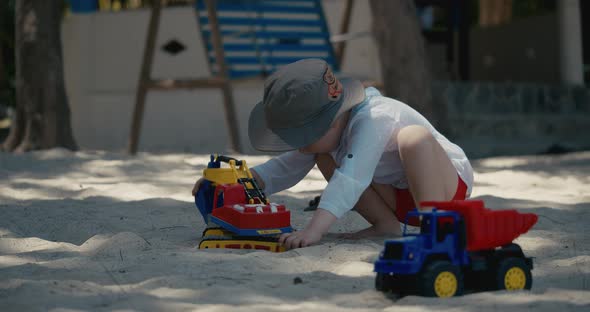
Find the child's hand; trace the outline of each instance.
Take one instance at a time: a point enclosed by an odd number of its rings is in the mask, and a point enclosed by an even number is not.
[[[279,243],[287,249],[292,249],[296,248],[305,247],[316,243],[320,241],[322,237],[322,233],[312,229],[305,229],[305,230],[282,234],[279,239]]]
[[[195,196],[198,191],[199,188],[203,180],[202,176],[201,178],[200,178],[196,181],[194,186],[192,190],[192,195]]]
[[[326,233],[332,224],[336,221],[336,217],[325,209],[319,208],[314,213],[314,215],[305,229],[301,231],[282,234],[279,239],[279,243],[289,249],[304,247],[314,244],[320,241],[324,233]]]

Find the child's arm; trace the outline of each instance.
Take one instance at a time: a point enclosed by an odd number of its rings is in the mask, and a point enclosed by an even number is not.
[[[264,190],[267,196],[292,186],[301,180],[313,167],[315,163],[313,155],[306,155],[296,151],[292,151],[280,155],[271,159],[263,164],[250,168],[250,170],[259,187]],[[199,178],[195,183],[192,189],[192,195],[195,196],[204,178]],[[269,181],[267,184],[267,178]]]
[[[312,218],[304,230],[295,232],[282,234],[279,239],[279,243],[283,245],[288,249],[304,247],[311,245],[320,241],[323,235],[328,231],[330,227],[337,219],[335,215],[324,209],[318,208],[315,212]]]
[[[250,168],[250,170],[259,187],[264,190],[267,196],[292,186],[298,182],[312,169],[315,164],[314,155],[308,155],[300,153],[296,151],[292,151],[280,155],[271,159],[263,164]],[[194,197],[197,192],[204,178],[199,178],[195,183],[191,192]]]
[[[259,184],[267,196],[277,193],[294,185],[303,179],[308,172],[312,169],[315,164],[314,155],[303,154],[297,151],[290,151],[274,157],[262,164],[250,168],[257,181],[263,183],[263,185]]]
[[[254,179],[260,188],[263,189],[265,188],[265,183],[264,181],[256,171],[252,168],[250,171]]]
[[[301,231],[282,235],[279,241],[287,248],[293,248],[304,247],[318,242],[336,220],[354,207],[362,194],[370,184],[373,178],[376,167],[380,159],[398,124],[389,116],[381,114],[367,116],[351,126],[351,132],[346,150],[348,151],[347,156],[341,159],[340,167],[335,169],[326,188],[322,194],[322,199],[316,212],[307,226]]]

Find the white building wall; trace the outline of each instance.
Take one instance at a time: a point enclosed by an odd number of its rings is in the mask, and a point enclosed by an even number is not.
[[[149,16],[149,10],[134,10],[113,13],[75,14],[68,16],[63,23],[62,36],[67,89],[72,115],[72,123],[75,137],[81,148],[124,151],[127,146],[138,78]],[[224,118],[222,95],[218,89],[198,89],[191,91],[182,90],[161,92],[150,91],[147,98],[140,141],[140,151],[160,152],[167,151],[178,151],[202,153],[225,152],[230,145]],[[178,78],[205,77],[210,74],[194,13],[191,7],[181,8],[176,7],[163,9],[157,40],[152,74],[153,78]],[[377,52],[371,36],[349,41],[342,67],[343,72],[353,73],[361,77],[380,78]],[[233,83],[233,92],[244,151],[248,153],[255,152],[250,146],[247,136],[247,122],[250,110],[262,97],[263,80],[258,79]],[[370,30],[370,9],[366,1],[356,1],[351,21],[350,32],[361,32]],[[338,31],[341,15],[344,9],[344,1],[334,0],[324,0],[324,10],[333,34]],[[164,52],[159,48],[171,39],[177,39],[186,45],[186,50],[174,57]]]
[[[580,3],[579,0],[562,0],[557,3],[558,9],[558,27],[560,34],[560,74],[562,83],[568,85],[575,85],[584,86],[584,66],[582,48],[582,35]]]

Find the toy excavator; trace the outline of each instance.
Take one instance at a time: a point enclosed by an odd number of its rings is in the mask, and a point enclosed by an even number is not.
[[[199,245],[199,249],[213,248],[254,249],[281,252],[286,250],[278,242],[278,237],[283,233],[293,232],[290,223],[290,211],[283,205],[271,203],[257,184],[244,160],[237,160],[233,158],[220,155],[211,155],[211,159],[203,173],[204,180],[200,186],[195,198],[195,203],[208,227],[203,233],[203,237]],[[229,164],[229,168],[221,168],[221,162]]]

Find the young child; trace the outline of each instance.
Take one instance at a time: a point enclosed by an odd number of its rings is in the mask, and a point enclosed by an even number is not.
[[[473,174],[471,166],[463,150],[443,136],[419,113],[404,103],[383,96],[374,88],[364,88],[359,81],[351,79],[338,80],[324,61],[317,59],[305,59],[281,67],[265,81],[263,100],[252,110],[249,121],[249,136],[253,146],[260,151],[286,152],[260,165],[251,168],[252,174],[268,196],[288,188],[301,181],[316,164],[328,182],[314,215],[303,230],[281,235],[279,242],[289,249],[307,246],[318,242],[336,220],[353,208],[373,226],[347,236],[351,239],[383,235],[400,235],[400,221],[404,222],[406,213],[422,201],[464,199],[471,193]],[[198,180],[192,194],[198,189]]]

